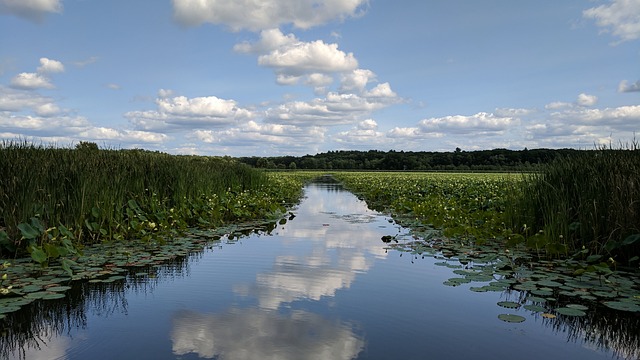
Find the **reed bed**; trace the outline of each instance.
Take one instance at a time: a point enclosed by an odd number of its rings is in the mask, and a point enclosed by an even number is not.
[[[91,146],[78,146],[74,149],[37,145],[24,142],[2,142],[0,149],[0,255],[17,254],[26,250],[35,258],[32,250],[45,251],[50,258],[59,255],[54,247],[44,248],[46,244],[55,243],[59,250],[97,241],[152,237],[163,232],[195,226],[215,226],[226,222],[263,217],[275,212],[283,212],[283,201],[294,201],[300,190],[299,184],[293,184],[289,188],[274,184],[268,175],[227,157],[178,156],[140,150],[100,150]]]
[[[580,152],[571,156],[560,157],[542,168],[540,172],[526,176],[516,189],[517,193],[508,211],[515,232],[522,233],[530,247],[544,250],[552,254],[571,255],[578,251],[586,255],[613,257],[625,261],[637,261],[640,254],[640,147],[635,143],[625,149],[600,148],[596,150]]]

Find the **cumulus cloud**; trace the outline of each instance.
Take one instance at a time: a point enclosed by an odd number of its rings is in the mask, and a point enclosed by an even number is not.
[[[15,15],[33,21],[38,22],[42,21],[45,15],[49,13],[58,13],[62,12],[62,5],[60,0],[0,0],[0,13]]]
[[[156,100],[157,110],[127,112],[125,116],[138,130],[153,131],[173,130],[184,128],[218,127],[236,124],[239,120],[252,118],[253,113],[249,110],[238,107],[234,100],[221,99],[215,96],[188,98],[184,96],[170,97],[171,92],[161,89]]]
[[[60,61],[48,59],[49,58],[40,58],[40,62],[41,66],[37,69],[39,73],[56,73],[63,72],[64,70],[64,66]]]
[[[626,80],[622,80],[624,81],[621,81],[618,87],[618,92],[636,92],[640,91],[640,80],[639,80],[634,83],[629,84]]]
[[[344,94],[330,91],[324,98],[317,98],[307,102],[299,101],[284,103],[277,107],[268,109],[266,113],[266,121],[274,123],[284,123],[300,125],[309,125],[324,126],[354,123],[361,120],[375,111],[396,103],[400,101],[399,97],[393,92],[387,84],[381,84],[381,87],[377,87],[362,95],[354,94]]]
[[[44,106],[53,102],[53,99],[38,94],[34,92],[13,88],[8,88],[0,85],[0,111],[17,112],[25,110],[33,110]]]
[[[603,28],[603,32],[609,32],[614,36],[620,38],[619,42],[634,40],[640,38],[640,0],[612,0],[609,4],[587,9],[583,13],[584,17],[595,20],[597,26]]]
[[[329,73],[349,71],[356,69],[359,64],[352,53],[346,53],[338,49],[338,44],[326,44],[321,40],[317,40],[312,42],[296,42],[282,46],[268,53],[258,57],[258,64],[264,66],[272,68],[278,73],[297,76],[309,73]]]
[[[371,144],[375,144],[379,145],[386,141],[384,133],[378,131],[378,125],[376,121],[372,119],[367,119],[358,123],[356,127],[347,131],[337,133],[333,138],[336,142],[356,146],[360,145],[371,146]]]
[[[376,75],[372,71],[365,69],[356,69],[351,72],[343,74],[341,78],[341,84],[340,91],[343,92],[352,92],[350,91],[362,92],[365,88],[369,82],[376,80]]]
[[[174,18],[180,23],[186,26],[194,26],[206,23],[225,25],[233,31],[247,30],[256,31],[275,28],[285,24],[291,24],[295,27],[305,29],[324,24],[330,21],[343,19],[349,17],[357,16],[362,13],[367,0],[239,0],[235,1],[215,0],[172,0],[174,12]]]
[[[21,73],[12,78],[11,83],[11,87],[18,89],[32,90],[44,88],[50,89],[54,87],[50,80],[44,76],[40,74],[36,73]]]
[[[592,95],[588,95],[584,93],[580,93],[578,97],[577,102],[578,105],[583,106],[588,106],[586,107],[592,106],[596,104],[598,99],[596,96]]]
[[[456,115],[437,118],[432,118],[421,120],[418,125],[422,132],[446,132],[458,134],[495,135],[501,134],[509,128],[519,123],[518,119],[510,117],[501,117],[491,113],[481,112],[470,116]]]

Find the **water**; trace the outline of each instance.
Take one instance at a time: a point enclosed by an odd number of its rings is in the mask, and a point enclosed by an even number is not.
[[[64,300],[36,304],[21,314],[24,318],[20,325],[4,330],[1,352],[10,359],[314,359],[611,359],[615,354],[600,343],[606,334],[594,325],[598,319],[546,319],[521,309],[508,311],[496,305],[498,301],[518,299],[518,293],[476,293],[468,290],[469,286],[445,287],[442,282],[454,276],[449,269],[435,264],[438,260],[385,249],[381,236],[407,234],[405,230],[383,215],[368,209],[366,204],[334,184],[312,184],[305,188],[306,197],[294,211],[296,217],[270,232],[214,243],[206,250],[152,271],[153,277],[141,280],[134,277],[112,284],[84,284],[75,286]],[[608,345],[622,354],[637,354],[637,334]],[[507,312],[525,316],[527,321],[515,324],[501,321],[496,316]],[[619,326],[626,324],[625,319],[617,319]]]

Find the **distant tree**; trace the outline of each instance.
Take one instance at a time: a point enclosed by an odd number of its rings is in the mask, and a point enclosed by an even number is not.
[[[99,148],[97,144],[93,142],[80,141],[75,147],[76,150],[89,151],[95,151],[99,150]]]
[[[298,169],[297,168],[297,167],[296,163],[292,161],[289,165],[288,168],[292,170]]]

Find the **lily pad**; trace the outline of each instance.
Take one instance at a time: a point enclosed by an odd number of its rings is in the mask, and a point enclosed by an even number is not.
[[[584,311],[577,309],[566,307],[556,308],[555,310],[557,313],[568,316],[585,316],[586,314]]]
[[[520,304],[515,302],[507,301],[503,301],[496,303],[500,306],[506,308],[513,308],[511,309],[519,308],[520,306]]]
[[[44,300],[51,300],[64,298],[65,296],[64,294],[60,293],[51,292],[46,294],[41,298]]]
[[[532,304],[527,304],[529,305],[524,305],[523,308],[525,308],[527,310],[534,312],[543,312],[547,309],[541,306]]]
[[[580,310],[585,311],[589,309],[587,306],[580,304],[569,304],[565,306],[568,308],[576,309]]]
[[[624,301],[608,301],[603,303],[606,306],[612,309],[623,311],[636,312],[640,312],[640,306],[632,302]]]
[[[527,319],[523,317],[518,315],[510,314],[501,314],[497,316],[499,317],[498,318],[503,321],[513,323],[520,323],[525,321]]]

